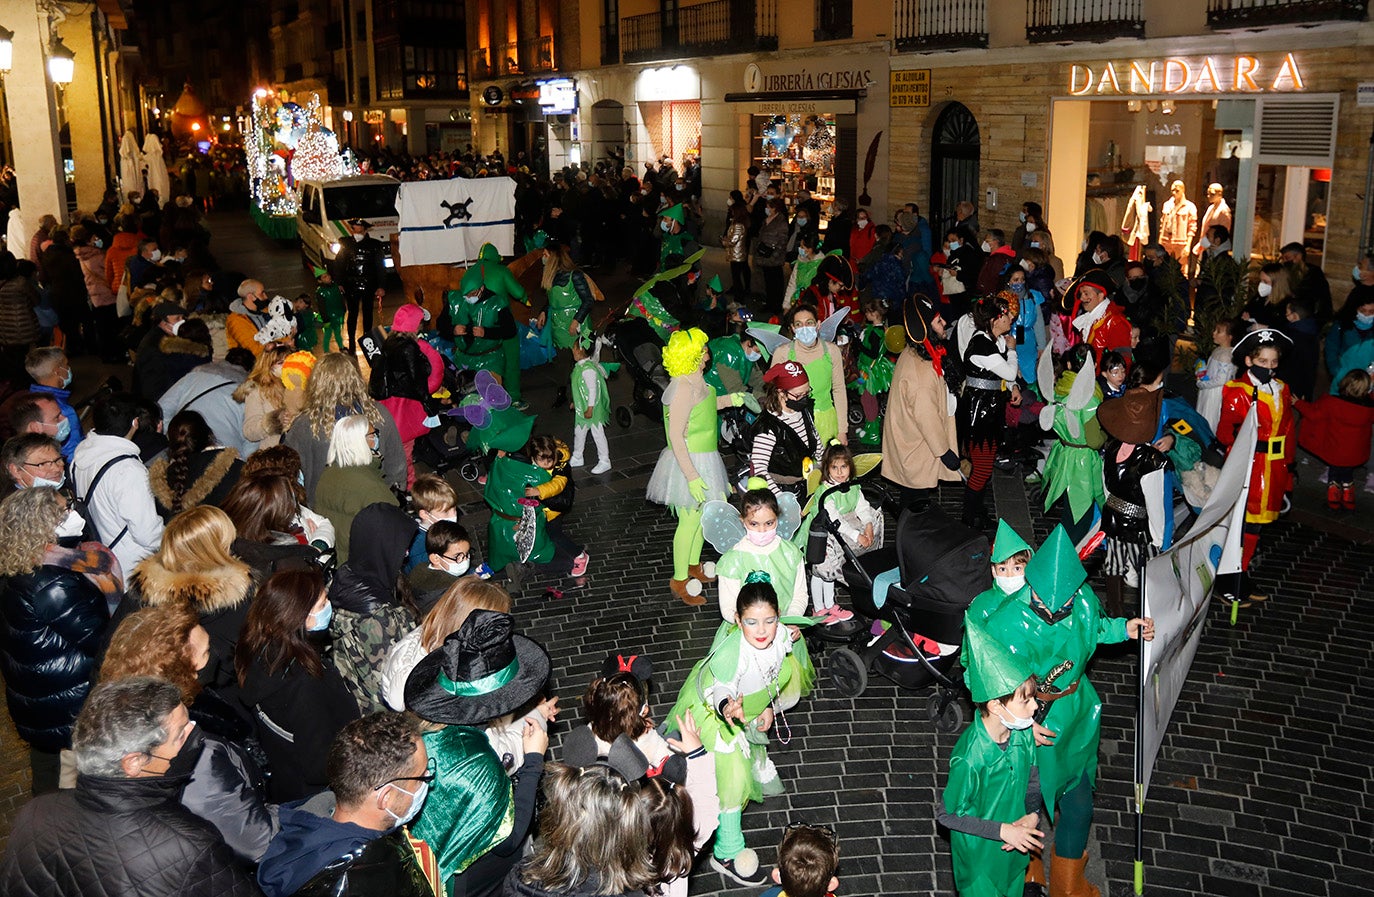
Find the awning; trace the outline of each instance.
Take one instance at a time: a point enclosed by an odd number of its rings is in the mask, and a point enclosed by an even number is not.
[[[820,114],[855,114],[858,100],[866,96],[867,91],[860,89],[838,89],[827,91],[778,91],[763,93],[727,93],[723,98],[725,102],[736,104],[740,113],[763,115]]]

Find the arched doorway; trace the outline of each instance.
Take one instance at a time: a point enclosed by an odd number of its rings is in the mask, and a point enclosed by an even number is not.
[[[965,200],[978,204],[980,152],[980,137],[977,123],[971,112],[961,103],[954,102],[947,105],[938,115],[932,133],[930,198],[929,218],[936,244],[943,242],[944,231],[955,219],[955,208],[958,202]]]
[[[606,99],[595,103],[592,108],[592,164],[614,158],[624,160],[627,133],[623,105],[616,100]]]

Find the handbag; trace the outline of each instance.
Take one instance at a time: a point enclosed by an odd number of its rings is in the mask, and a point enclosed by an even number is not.
[[[756,248],[756,256],[761,259],[771,258],[777,250],[770,243],[759,242]]]

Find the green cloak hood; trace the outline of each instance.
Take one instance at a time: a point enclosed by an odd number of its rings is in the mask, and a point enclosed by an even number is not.
[[[1060,524],[1053,531],[1027,565],[1025,573],[1027,582],[1041,602],[1052,612],[1058,611],[1076,594],[1086,581],[1087,575],[1073,543]]]
[[[1023,659],[1009,651],[1002,643],[986,632],[981,625],[970,623],[965,631],[969,652],[961,659],[966,669],[965,681],[975,704],[1002,698],[1015,692],[1033,673]]]

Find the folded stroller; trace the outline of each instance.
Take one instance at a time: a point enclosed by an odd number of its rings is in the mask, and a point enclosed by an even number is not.
[[[876,635],[879,625],[867,626],[848,645],[831,652],[827,658],[831,678],[841,696],[857,697],[865,690],[871,670],[907,689],[922,689],[934,683],[936,690],[926,703],[926,714],[940,732],[954,732],[965,723],[961,702],[962,674],[958,665],[965,609],[974,597],[992,586],[987,538],[933,506],[923,512],[904,511],[898,521],[896,542],[889,548],[856,558],[851,555],[844,571],[855,614],[891,624]]]

